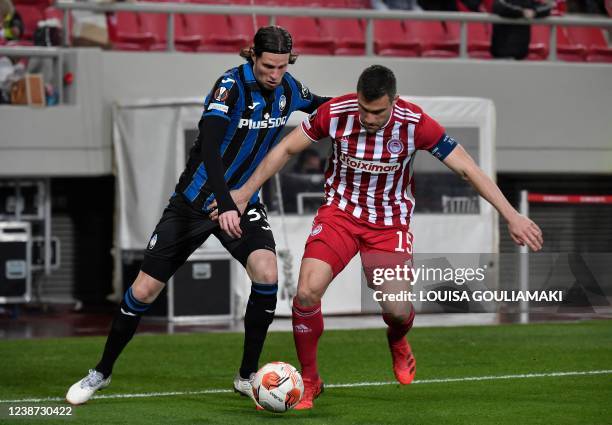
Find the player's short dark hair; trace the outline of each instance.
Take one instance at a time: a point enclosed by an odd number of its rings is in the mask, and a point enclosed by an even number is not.
[[[254,36],[253,45],[241,50],[240,55],[250,61],[251,59],[251,54],[255,54],[256,57],[260,57],[265,52],[280,54],[290,53],[289,62],[291,64],[295,63],[298,56],[292,53],[292,47],[293,43],[291,34],[284,28],[279,26],[268,26],[266,27],[261,27]]]
[[[380,65],[371,65],[362,72],[358,80],[357,87],[357,92],[361,94],[366,101],[373,101],[387,95],[388,95],[391,102],[395,98],[397,90],[396,83],[396,79],[394,74],[390,69]]]

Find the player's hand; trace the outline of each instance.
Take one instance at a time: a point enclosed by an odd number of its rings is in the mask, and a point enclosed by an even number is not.
[[[231,210],[221,214],[218,218],[221,229],[229,235],[234,238],[240,238],[242,235],[242,231],[240,227],[240,218],[238,212],[235,210]]]
[[[526,244],[532,251],[537,251],[541,250],[543,243],[543,238],[541,229],[531,220],[527,217],[520,214],[515,214],[517,215],[508,221],[508,229],[511,237],[515,243],[522,246]]]
[[[229,192],[233,200],[239,211],[239,215],[243,215],[248,203],[248,199],[243,199],[245,198],[239,190],[234,190]],[[219,219],[218,207],[216,199],[210,205],[210,207],[213,211],[209,214],[209,218],[214,221]]]
[[[527,19],[533,19],[535,16],[535,11],[532,9],[523,9],[523,16]]]

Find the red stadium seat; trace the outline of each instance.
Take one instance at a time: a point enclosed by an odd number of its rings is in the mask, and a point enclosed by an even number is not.
[[[467,24],[468,38],[468,43],[467,50],[469,56],[474,58],[489,59],[492,57],[490,53],[491,41],[491,28],[490,24],[474,23]]]
[[[34,5],[44,10],[46,8],[53,5],[54,1],[52,0],[13,0],[12,4],[17,5]]]
[[[322,7],[333,8],[348,8],[346,0],[321,0],[320,2],[320,6]]]
[[[335,42],[335,49],[334,53],[337,55],[365,55],[365,35],[360,21],[355,19],[325,19],[321,18],[319,21],[323,34],[332,38]]]
[[[190,34],[194,35],[198,35],[202,38],[202,42],[197,51],[235,52],[236,53],[243,47],[249,44],[249,40],[248,36],[239,33],[235,33],[231,30],[229,17],[222,15],[187,15],[186,20],[190,29]]]
[[[584,45],[587,49],[586,54],[586,60],[589,62],[612,62],[612,50],[607,43],[602,29],[593,27],[566,27],[567,35],[570,41],[574,44]]]
[[[371,0],[345,0],[345,7],[355,9],[370,9],[371,7]]]
[[[109,25],[114,28],[109,28],[109,34],[113,49],[120,50],[150,50],[153,45],[156,41],[154,34],[146,31],[142,28],[141,17],[139,13],[131,12],[115,12],[109,19]]]
[[[409,38],[401,21],[397,20],[374,21],[374,49],[377,54],[383,56],[391,56],[416,57],[420,55],[420,44],[416,41]]]
[[[203,15],[188,14],[190,15],[174,15],[174,37],[175,49],[179,51],[197,51],[202,43],[204,38],[198,33],[204,29],[200,23],[193,24],[188,21],[193,20]],[[143,32],[153,34],[155,40],[149,49],[156,51],[163,51],[167,50],[167,33],[168,17],[166,14],[150,13],[149,14],[139,13]],[[164,0],[168,3],[172,0]],[[149,2],[155,0],[145,0]],[[223,19],[226,17],[218,16]]]
[[[48,6],[38,3],[15,3],[15,8],[22,18],[24,26],[24,32],[21,37],[21,40],[29,42],[33,41],[33,36],[37,26],[38,22],[45,19],[44,9]]]
[[[240,33],[236,34],[231,30],[229,18],[225,15],[180,14],[175,16],[174,23],[175,32],[174,41],[176,51],[200,51],[235,52],[248,43],[247,37]],[[154,34],[155,42],[149,50],[165,50],[167,46],[167,16],[162,14],[140,14],[144,32]],[[191,0],[195,3],[210,4],[233,4],[228,0]],[[179,2],[189,2],[183,0]]]
[[[478,23],[467,23],[467,48],[468,56],[475,58],[486,59],[492,58],[490,53],[491,39],[491,28],[490,24]],[[453,43],[460,43],[460,35],[461,27],[459,23],[451,22],[443,24],[443,28],[447,31],[448,39]],[[454,50],[454,45],[450,45]]]
[[[317,22],[314,18],[308,17],[300,17],[296,18],[290,17],[278,17],[277,24],[285,28],[292,34],[295,52],[299,54],[333,54],[335,45],[331,36],[322,34]]]
[[[322,0],[269,0],[271,4],[279,6],[288,7],[320,7]]]
[[[249,15],[233,15],[229,17],[231,34],[242,36],[246,41],[245,46],[252,44],[253,37],[258,28],[269,25],[269,21],[268,17],[262,16],[256,16],[255,19]]]
[[[183,14],[175,15],[174,23],[175,33],[174,38],[175,48],[177,51],[196,52],[202,41],[202,37],[190,28],[187,18],[188,15]]]
[[[531,25],[531,41],[529,47],[529,51],[528,60],[546,60],[549,53],[549,43],[550,27],[541,25]],[[564,28],[557,27],[557,59],[564,61],[578,62],[586,60],[586,49],[583,45],[577,44],[571,44],[568,39]]]
[[[167,49],[166,39],[167,41],[167,15],[158,13],[138,13],[139,16],[142,30],[146,33],[152,34],[154,38],[154,42],[149,48],[149,50],[162,51]]]
[[[405,26],[410,38],[418,42],[421,48],[421,55],[425,57],[444,58],[457,57],[459,53],[459,41],[457,35],[456,24],[452,26],[444,22],[424,21],[406,21]]]

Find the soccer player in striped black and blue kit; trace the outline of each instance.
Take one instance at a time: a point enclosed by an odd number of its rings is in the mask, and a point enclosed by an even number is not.
[[[252,281],[252,287],[246,310],[244,348],[241,366],[234,380],[234,389],[245,395],[251,395],[250,381],[258,366],[258,361],[269,326],[273,319],[276,305],[277,271],[274,239],[258,194],[254,194],[238,225],[230,227],[227,234],[221,230],[218,222],[210,219],[209,215],[215,207],[221,213],[240,214],[229,192],[242,186],[276,142],[290,114],[297,110],[310,113],[329,99],[315,95],[286,71],[289,64],[295,62],[296,56],[292,54],[292,36],[281,27],[272,26],[259,29],[254,38],[254,45],[240,53],[248,62],[229,70],[218,79],[205,101],[203,114],[199,124],[199,135],[190,152],[187,165],[165,210],[149,241],[139,275],[127,291],[113,320],[101,360],[84,378],[72,385],[65,398],[72,404],[85,404],[97,390],[109,385],[114,363],[135,332],[142,314],[147,311],[168,280],[196,249],[211,235],[216,236],[227,250],[244,266]]]

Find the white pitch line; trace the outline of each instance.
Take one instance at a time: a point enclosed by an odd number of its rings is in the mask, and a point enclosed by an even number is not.
[[[599,375],[612,374],[612,369],[608,370],[577,371],[559,372],[537,373],[491,376],[481,376],[450,378],[443,378],[419,380],[412,381],[412,384],[427,384],[478,381],[485,381],[515,379],[523,379],[549,377],[582,376],[587,375]],[[156,392],[128,394],[120,394],[98,395],[91,398],[93,399],[111,399],[165,397],[170,396],[197,395],[228,393],[234,391],[229,389],[206,389],[208,390],[192,391]],[[362,382],[342,384],[326,384],[325,388],[343,388],[364,387],[394,385],[400,385],[395,381],[383,381],[379,382]],[[49,397],[45,398],[32,398],[8,400],[0,400],[0,403],[34,403],[64,401],[64,397]]]

